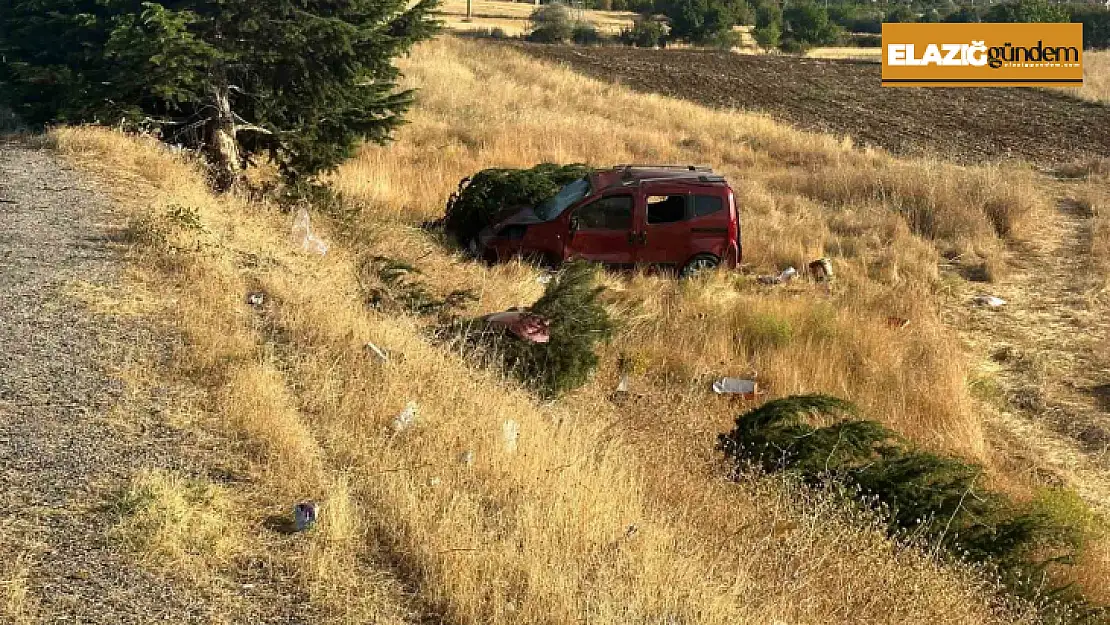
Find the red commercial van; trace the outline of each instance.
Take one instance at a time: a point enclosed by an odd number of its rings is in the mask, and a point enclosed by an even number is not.
[[[720,266],[737,267],[742,257],[739,214],[732,190],[723,176],[713,174],[711,169],[691,166],[623,165],[610,169],[593,171],[588,176],[565,185],[555,197],[537,206],[513,211],[482,231],[472,245],[472,251],[494,262],[518,256],[536,258],[552,264],[579,258],[623,268],[640,265],[676,269],[683,277]]]

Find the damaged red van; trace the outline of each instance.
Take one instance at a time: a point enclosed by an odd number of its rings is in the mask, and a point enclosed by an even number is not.
[[[724,177],[713,173],[711,169],[692,166],[624,165],[597,171],[564,186],[555,197],[538,205],[515,210],[482,231],[471,245],[473,252],[493,262],[515,257],[535,258],[553,266],[567,260],[580,258],[619,268],[642,266],[673,269],[685,277],[720,266],[735,268],[742,259],[739,214],[734,194]]]

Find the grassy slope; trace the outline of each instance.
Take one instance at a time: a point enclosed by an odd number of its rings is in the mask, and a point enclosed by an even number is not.
[[[894,160],[882,154],[854,151],[846,141],[789,130],[761,117],[720,112],[606,86],[504,51],[492,56],[478,44],[443,40],[421,47],[406,65],[410,83],[424,88],[411,122],[391,148],[370,148],[336,174],[335,184],[359,206],[354,220],[327,235],[336,244],[325,258],[299,256],[286,241],[287,219],[265,203],[209,196],[193,167],[154,146],[99,130],[58,130],[55,139],[72,157],[106,176],[137,216],[135,230],[148,286],[179,295],[172,319],[184,336],[175,373],[209,389],[213,415],[251,443],[260,476],[278,501],[313,495],[326,501],[325,524],[313,537],[301,583],[338,618],[402,619],[407,609],[428,610],[458,623],[593,622],[988,622],[1015,618],[987,605],[989,592],[965,572],[937,565],[913,550],[893,549],[876,527],[776,480],[723,483],[712,449],[713,437],[742,406],[721,402],[705,389],[711,376],[757,371],[774,394],[821,390],[854,399],[880,419],[926,445],[960,452],[990,463],[993,454],[967,392],[961,352],[936,315],[938,249],[988,263],[1001,245],[994,223],[1020,230],[1021,217],[1042,203],[1031,172]],[[456,180],[486,165],[526,165],[540,160],[703,162],[722,166],[743,198],[747,260],[764,271],[832,254],[839,276],[832,294],[804,284],[768,292],[736,276],[683,284],[650,277],[611,280],[610,304],[626,323],[593,383],[558,404],[539,404],[520,387],[427,343],[421,319],[366,311],[354,278],[364,255],[383,254],[415,262],[439,292],[467,286],[479,293],[481,311],[528,303],[542,291],[531,268],[515,265],[485,268],[447,253],[413,224],[438,215]],[[633,388],[644,397],[623,409],[606,402],[621,351],[641,364]],[[421,405],[418,428],[391,435],[388,424],[410,399]],[[499,440],[508,419],[521,424],[520,449],[510,455]],[[368,339],[402,356],[386,366],[372,361],[362,347]],[[195,211],[203,230],[190,229],[165,216],[173,205]],[[392,590],[400,582],[419,590],[419,607],[406,606]],[[269,304],[253,311],[242,300],[249,289],[265,290]],[[892,314],[913,319],[910,327],[895,332],[884,321]],[[456,460],[467,449],[476,452],[472,467]]]
[[[503,0],[472,0],[472,18],[467,22],[466,17],[467,0],[445,0],[437,10],[437,16],[448,30],[463,32],[499,28],[508,36],[518,36],[526,34],[531,30],[530,15],[536,8],[534,4],[521,2],[507,2]],[[618,35],[623,28],[631,26],[637,14],[631,12],[621,11],[575,10],[574,17],[592,24],[602,33],[612,36]]]

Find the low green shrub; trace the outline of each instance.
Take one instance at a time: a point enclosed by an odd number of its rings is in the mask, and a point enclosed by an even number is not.
[[[566,265],[547,285],[543,296],[526,310],[550,321],[550,337],[547,343],[533,343],[519,338],[502,329],[488,327],[482,319],[452,323],[440,331],[441,338],[456,341],[458,346],[486,355],[524,382],[542,397],[553,397],[584,385],[599,363],[595,350],[599,342],[607,341],[612,335],[614,324],[599,298],[604,289],[596,284],[596,267],[581,261]]]
[[[544,163],[529,169],[487,169],[461,181],[458,190],[448,201],[444,223],[445,231],[463,245],[467,244],[502,211],[523,206],[534,206],[554,196],[562,186],[586,175],[590,170],[582,164],[562,165]]]
[[[570,13],[566,6],[560,3],[549,3],[538,8],[529,16],[532,24],[532,29],[528,37],[530,41],[542,43],[562,43],[567,41],[572,37],[574,27],[572,23]]]
[[[719,436],[719,449],[736,462],[737,471],[754,466],[767,472],[790,471],[813,485],[833,485],[855,494],[856,502],[878,508],[887,520],[891,534],[920,537],[958,557],[995,568],[1006,587],[1019,596],[1066,603],[1068,614],[1097,614],[1069,588],[1052,588],[1045,569],[1051,564],[1068,564],[1082,547],[1087,530],[1078,520],[1085,519],[1082,501],[1069,500],[1067,507],[1042,498],[1024,506],[981,485],[982,467],[972,462],[919,450],[878,422],[858,419],[858,408],[843,400],[825,395],[798,395],[770,401],[737,417],[733,431]],[[816,427],[811,420],[830,424]]]
[[[598,45],[601,41],[601,36],[594,25],[588,22],[579,22],[574,25],[571,38],[575,44],[582,45]]]
[[[622,29],[619,40],[626,45],[643,48],[666,47],[666,29],[663,23],[649,18],[639,18],[629,27]]]
[[[754,351],[784,347],[792,341],[795,334],[794,329],[787,319],[765,313],[756,313],[745,319],[738,331],[740,341]]]

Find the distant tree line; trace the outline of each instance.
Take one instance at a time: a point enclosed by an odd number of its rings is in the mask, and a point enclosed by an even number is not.
[[[739,44],[738,26],[752,26],[752,35],[760,46],[795,52],[818,46],[838,45],[879,46],[882,23],[931,22],[965,23],[970,22],[1075,22],[1083,24],[1085,48],[1094,49],[1110,48],[1110,11],[1102,4],[1061,4],[1044,0],[1017,0],[993,4],[961,5],[949,0],[914,0],[876,4],[838,1],[820,2],[813,0],[584,0],[587,8],[632,11],[641,14],[635,24],[622,34],[623,43],[644,47],[660,47],[672,40],[707,46],[731,47]],[[571,26],[563,29],[569,40]],[[587,39],[583,33],[574,40]],[[596,32],[589,36],[596,41]]]

